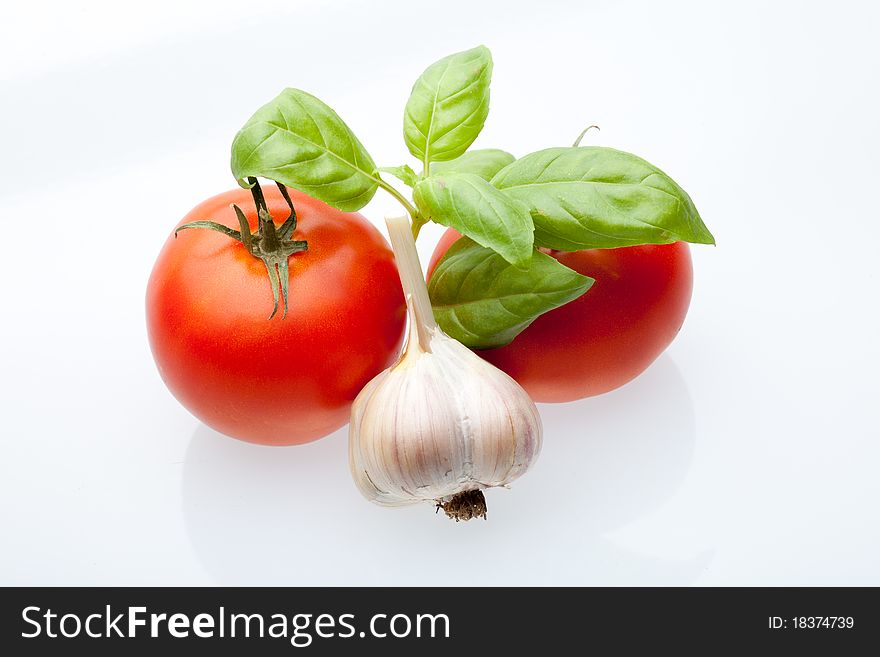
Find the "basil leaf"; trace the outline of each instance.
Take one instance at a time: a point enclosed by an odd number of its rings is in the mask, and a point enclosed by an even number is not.
[[[484,248],[467,238],[461,238],[447,252],[434,270],[428,285],[435,316],[441,328],[450,336],[473,348],[491,348],[503,346],[511,341],[541,314],[570,302],[587,291],[594,281],[575,272],[544,253],[535,250],[528,270],[520,270],[512,266],[492,250]]]
[[[289,88],[258,110],[238,133],[233,141],[231,168],[240,185],[246,186],[246,177],[265,177],[301,191],[344,211],[355,211],[366,205],[375,193],[378,183],[375,164],[366,150],[334,110],[315,97],[301,90]]]
[[[401,165],[403,166],[389,167],[381,167],[377,170],[381,172],[386,172],[401,180],[403,183],[412,188],[418,182],[418,176],[409,165]]]
[[[423,218],[454,228],[483,246],[494,250],[508,262],[520,268],[527,268],[532,255],[533,233],[533,223],[527,207],[518,201],[500,192],[485,180],[474,174],[460,173],[451,173],[429,177],[419,182],[414,189],[413,198]]]
[[[493,66],[490,52],[485,46],[450,55],[436,62],[426,69],[416,82],[405,107],[404,122],[404,138],[409,151],[427,165],[431,162],[449,160],[461,155],[473,142],[482,129],[489,110],[489,88]]]
[[[445,173],[449,172],[466,173],[473,173],[488,181],[500,170],[515,160],[514,156],[505,151],[497,149],[479,149],[468,151],[455,159],[444,162],[439,162],[432,166],[432,173]]]
[[[668,243],[681,240],[698,243],[714,244],[714,238],[703,223],[692,201],[685,191],[663,172],[644,160],[628,153],[601,147],[571,147],[567,148],[551,148],[530,154],[512,163],[496,174],[491,182],[505,193],[529,206],[534,221],[536,244],[562,250],[616,247],[648,243]]]

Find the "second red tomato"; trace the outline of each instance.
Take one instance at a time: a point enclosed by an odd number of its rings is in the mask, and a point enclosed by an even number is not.
[[[682,326],[691,299],[693,280],[691,256],[687,243],[680,243],[549,253],[561,263],[596,281],[587,293],[574,301],[540,316],[506,347],[476,352],[516,379],[537,402],[565,402],[604,393],[624,385],[645,370],[670,344]],[[441,237],[429,265],[429,277],[444,253],[461,236],[451,228]]]

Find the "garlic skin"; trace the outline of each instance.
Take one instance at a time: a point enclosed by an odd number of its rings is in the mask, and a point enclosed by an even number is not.
[[[356,484],[366,498],[383,506],[400,506],[423,501],[435,502],[457,520],[486,514],[482,496],[461,494],[509,484],[526,471],[539,455],[542,438],[542,425],[535,403],[514,380],[444,333],[436,324],[407,218],[388,218],[387,222],[407,301],[409,316],[408,338],[398,362],[371,380],[354,401],[349,432],[350,467]]]
[[[421,351],[420,345],[410,342],[402,359],[393,367],[381,373],[365,387],[354,402],[349,438],[352,473],[359,489],[371,501],[390,506],[443,499],[464,491],[507,485],[526,471],[539,454],[543,428],[535,404],[514,380],[436,328],[431,337],[430,352]]]

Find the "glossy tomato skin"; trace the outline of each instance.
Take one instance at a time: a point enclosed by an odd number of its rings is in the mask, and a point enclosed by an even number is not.
[[[175,397],[200,420],[221,433],[254,443],[284,445],[303,443],[322,437],[348,422],[351,402],[368,381],[395,360],[405,324],[405,303],[391,249],[378,230],[358,214],[344,213],[290,189],[299,220],[293,239],[308,241],[308,250],[289,257],[289,312],[282,320],[282,308],[271,321],[272,293],[264,262],[250,255],[243,245],[215,231],[190,228],[167,240],[155,264],[147,287],[146,310],[150,345],[161,376]],[[180,221],[210,220],[238,229],[231,202],[243,209],[254,230],[258,220],[249,190],[236,189],[205,200]],[[264,189],[268,208],[278,224],[290,214],[277,188]]]
[[[593,277],[596,281],[587,293],[570,303],[540,316],[506,347],[476,352],[516,379],[537,402],[565,402],[608,392],[625,384],[640,374],[667,348],[681,328],[689,306],[693,287],[693,272],[689,247],[684,241],[671,244],[548,253],[578,273]],[[459,234],[450,230],[443,235],[434,252],[429,267],[429,273]]]

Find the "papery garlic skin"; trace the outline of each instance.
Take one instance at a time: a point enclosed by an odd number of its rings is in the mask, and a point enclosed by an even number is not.
[[[440,500],[464,491],[508,485],[526,471],[540,453],[542,426],[535,404],[515,381],[436,328],[431,343],[431,351],[414,356],[410,352],[396,365],[378,376],[362,391],[354,402],[350,432],[350,453],[352,472],[359,489],[369,499],[380,504],[393,506],[422,501]]]
[[[404,227],[399,220],[387,220],[408,304],[410,331],[400,361],[374,378],[354,400],[349,435],[350,463],[355,483],[366,498],[381,505],[398,506],[423,501],[441,502],[466,491],[508,485],[527,470],[541,452],[542,425],[535,403],[514,380],[444,333],[435,323],[407,221]]]

